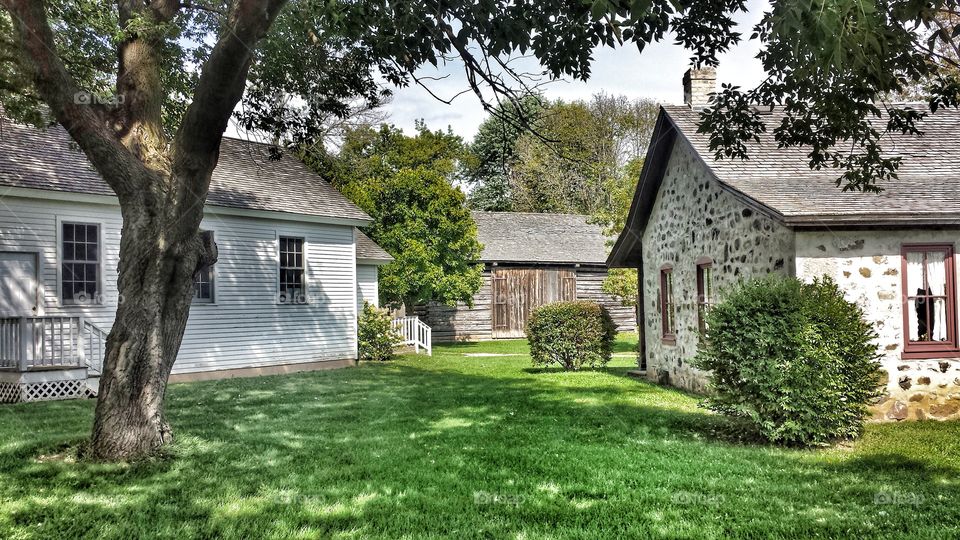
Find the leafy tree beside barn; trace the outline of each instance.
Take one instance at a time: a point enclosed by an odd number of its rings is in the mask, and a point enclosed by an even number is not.
[[[450,132],[431,131],[418,121],[415,135],[409,136],[393,126],[361,127],[347,132],[338,154],[308,161],[375,220],[365,232],[396,259],[380,269],[380,296],[383,304],[395,306],[405,305],[409,311],[416,304],[432,301],[450,304],[470,302],[482,284],[482,265],[476,264],[482,248],[477,240],[477,230],[466,204],[466,196],[452,183],[471,157],[460,138]]]

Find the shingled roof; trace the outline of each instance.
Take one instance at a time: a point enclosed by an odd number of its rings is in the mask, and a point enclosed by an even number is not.
[[[481,258],[483,262],[578,264],[603,265],[606,259],[606,240],[599,226],[587,222],[588,216],[569,214],[524,213],[510,212],[473,212],[473,217],[477,224],[479,241],[484,247]]]
[[[942,109],[918,124],[925,136],[914,136],[892,133],[885,135],[882,144],[888,155],[903,157],[897,179],[882,182],[883,193],[844,192],[835,184],[842,171],[828,167],[818,171],[809,169],[808,148],[779,148],[771,131],[784,119],[782,111],[774,110],[761,116],[769,129],[760,139],[747,145],[749,158],[716,160],[709,148],[709,135],[697,133],[699,111],[685,106],[667,106],[662,109],[682,138],[687,140],[721,183],[766,207],[788,225],[885,224],[926,222],[955,224],[960,218],[960,114],[957,109]]]
[[[360,230],[355,228],[356,240],[356,257],[358,261],[377,263],[387,263],[392,262],[394,258]]]
[[[886,153],[903,158],[897,179],[880,183],[883,193],[844,192],[835,184],[842,171],[830,168],[814,170],[809,168],[808,148],[779,148],[771,130],[783,120],[782,110],[768,110],[761,115],[768,129],[758,142],[747,142],[748,159],[716,159],[709,147],[709,134],[696,133],[700,110],[686,106],[662,106],[624,231],[620,235],[607,261],[610,266],[632,266],[639,263],[639,240],[654,203],[674,144],[689,144],[709,172],[726,189],[737,197],[790,227],[897,226],[939,226],[960,224],[960,110],[942,109],[919,123],[923,136],[887,134],[882,143]]]
[[[211,206],[251,210],[267,211],[369,222],[371,218],[348,200],[327,182],[287,152],[279,160],[271,159],[269,145],[224,137],[221,147],[219,162],[213,174],[207,204]],[[83,153],[78,150],[64,129],[59,126],[44,129],[13,123],[0,116],[0,186],[97,195],[113,195],[112,191],[93,168]]]

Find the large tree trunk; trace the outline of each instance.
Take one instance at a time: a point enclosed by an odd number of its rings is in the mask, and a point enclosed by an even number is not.
[[[179,349],[187,321],[193,293],[193,275],[197,269],[215,261],[216,251],[208,234],[200,236],[198,229],[202,214],[202,202],[182,210],[172,200],[162,203],[163,208],[154,208],[143,200],[127,205],[123,210],[124,223],[122,232],[118,286],[120,297],[115,321],[107,341],[106,355],[91,444],[91,457],[101,460],[126,460],[148,455],[171,439],[171,430],[164,416],[164,397],[168,378]]]
[[[117,0],[118,19],[123,36],[118,46],[117,107],[105,107],[75,100],[81,90],[60,58],[44,0],[0,0],[0,6],[10,13],[27,68],[41,97],[118,197],[124,221],[121,242],[118,287],[121,301],[109,336],[90,453],[95,459],[110,460],[130,459],[148,455],[171,438],[171,430],[164,417],[163,404],[167,381],[183,337],[193,293],[193,276],[197,269],[216,260],[216,249],[209,236],[202,238],[198,231],[211,176],[218,159],[220,143],[231,114],[242,96],[256,45],[270,27],[286,0],[234,0],[224,23],[224,28],[203,66],[192,100],[172,141],[167,138],[162,121],[162,104],[168,90],[163,87],[161,72],[165,28],[185,5],[178,0]]]

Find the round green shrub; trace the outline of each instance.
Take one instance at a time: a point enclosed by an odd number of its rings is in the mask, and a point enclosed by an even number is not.
[[[743,284],[731,291],[721,303],[713,307],[707,316],[708,330],[695,362],[696,367],[710,371],[711,396],[705,402],[707,407],[720,413],[749,419],[766,440],[787,445],[823,445],[835,440],[856,437],[861,433],[869,402],[879,396],[883,382],[878,362],[879,356],[874,340],[877,334],[857,305],[845,300],[842,292],[832,280],[826,277],[807,284],[792,278],[769,277]]]
[[[526,329],[533,365],[540,366],[558,365],[567,370],[577,370],[584,366],[592,367],[605,366],[610,360],[616,333],[616,326],[606,308],[594,302],[580,301],[547,304],[536,308],[529,318]]]
[[[395,347],[400,343],[401,337],[391,326],[391,318],[387,310],[380,309],[365,301],[363,308],[358,319],[358,340],[359,358],[363,360],[386,361],[393,359]]]

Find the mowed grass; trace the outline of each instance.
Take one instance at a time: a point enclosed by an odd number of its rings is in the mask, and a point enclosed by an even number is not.
[[[436,347],[434,357],[408,356],[394,362],[328,372],[172,385],[167,408],[178,438],[165,457],[132,465],[90,464],[71,460],[69,447],[79,445],[88,434],[94,402],[82,401],[0,406],[0,538],[526,538],[947,538],[960,536],[960,424],[932,422],[869,426],[865,437],[854,445],[824,450],[785,450],[762,445],[730,442],[731,424],[698,408],[696,397],[626,377],[634,361],[619,356],[607,370],[572,373],[531,369],[525,343],[516,341]],[[500,353],[520,356],[467,357],[466,353]],[[617,344],[621,353],[632,348],[628,335]]]

